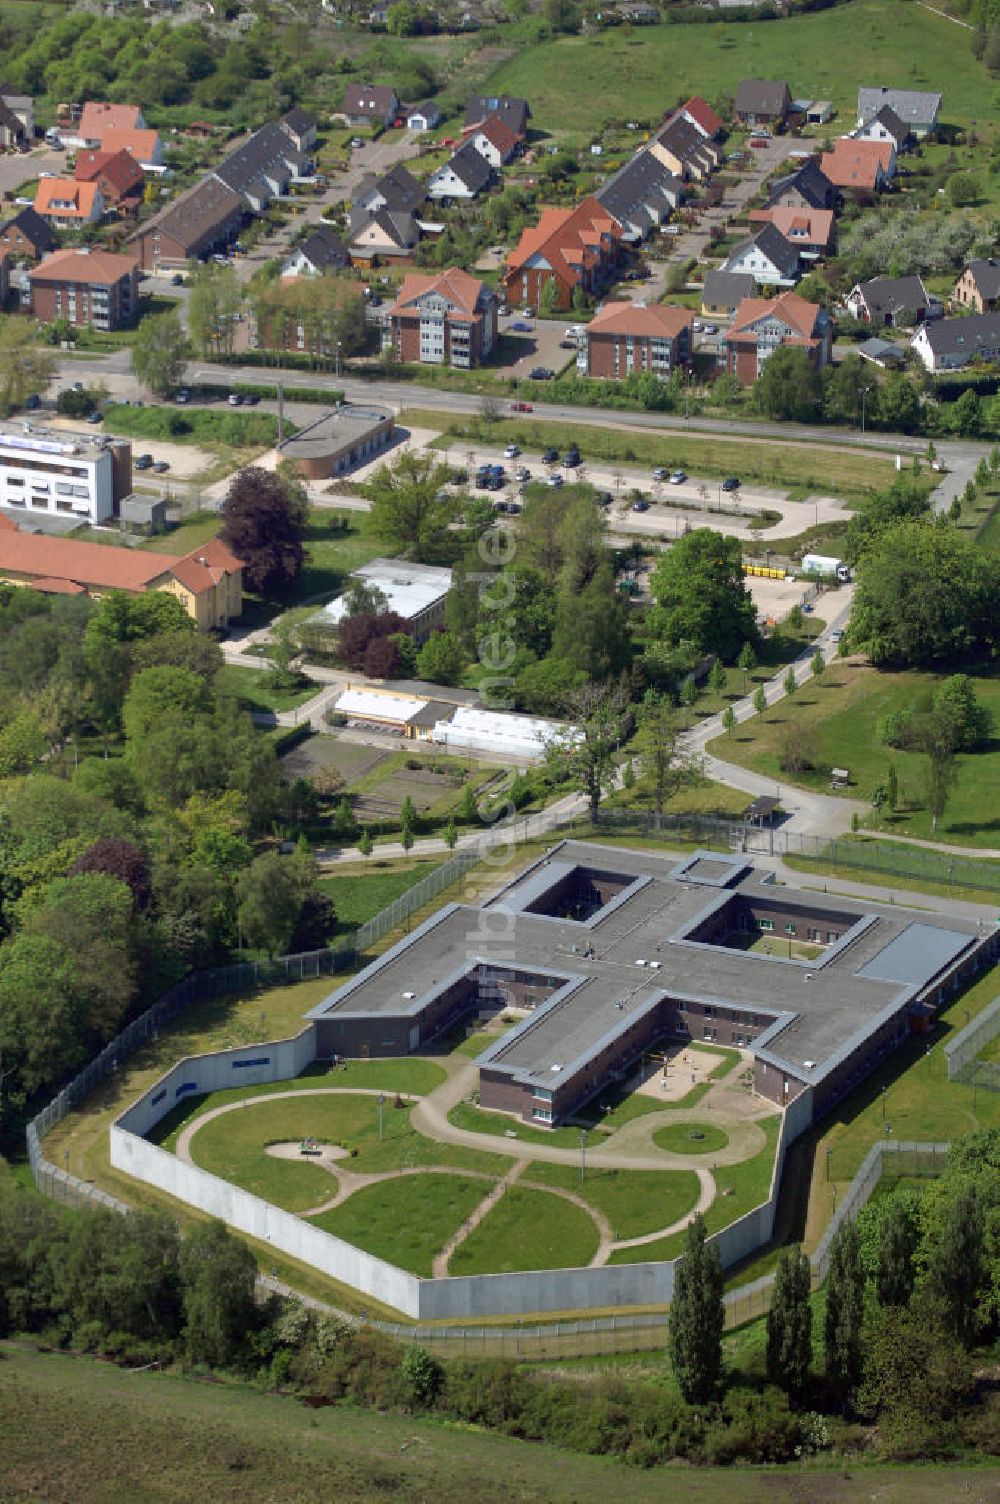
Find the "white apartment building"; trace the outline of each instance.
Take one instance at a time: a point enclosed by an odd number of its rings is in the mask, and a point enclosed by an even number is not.
[[[26,422],[19,430],[0,429],[0,507],[20,520],[43,514],[64,516],[80,522],[101,523],[115,516],[116,502],[131,490],[131,446],[127,443],[112,443],[104,437],[43,429]]]

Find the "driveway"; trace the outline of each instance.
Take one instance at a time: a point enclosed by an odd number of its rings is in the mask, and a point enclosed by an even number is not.
[[[36,178],[44,171],[57,176],[66,174],[66,153],[41,144],[26,154],[17,153],[0,155],[0,194],[13,193],[23,182]],[[15,214],[19,207],[10,206]],[[4,218],[8,217],[5,205]]]

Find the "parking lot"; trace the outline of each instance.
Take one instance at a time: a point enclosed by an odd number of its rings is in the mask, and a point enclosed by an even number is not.
[[[7,152],[0,154],[0,194],[14,193],[21,183],[37,178],[43,172],[62,176],[65,172],[66,152],[40,145],[27,153]],[[20,206],[9,205],[15,214]],[[3,216],[7,218],[7,206]]]
[[[559,319],[539,319],[527,316],[517,309],[499,319],[499,332],[516,344],[511,357],[505,364],[492,367],[498,374],[517,379],[528,379],[533,368],[544,367],[557,374],[568,361],[575,359],[576,348],[560,348],[560,343],[576,320],[572,313],[560,315]],[[530,330],[519,330],[511,327],[516,324],[530,324]]]

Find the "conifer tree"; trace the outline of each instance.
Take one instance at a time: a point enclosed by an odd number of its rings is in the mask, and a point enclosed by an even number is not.
[[[859,1382],[862,1372],[862,1337],[864,1274],[861,1261],[859,1236],[853,1222],[845,1219],[834,1235],[830,1249],[824,1330],[825,1365],[827,1378],[836,1397],[846,1405]]]
[[[767,1322],[766,1369],[768,1380],[783,1389],[793,1398],[801,1397],[808,1379],[811,1354],[811,1336],[812,1314],[810,1303],[810,1267],[808,1258],[797,1246],[782,1251],[777,1265],[772,1303]]]
[[[722,1370],[723,1294],[723,1277],[717,1247],[707,1244],[704,1218],[699,1214],[688,1226],[686,1251],[677,1268],[668,1325],[670,1358],[682,1396],[689,1403],[702,1403],[712,1398],[718,1388]]]

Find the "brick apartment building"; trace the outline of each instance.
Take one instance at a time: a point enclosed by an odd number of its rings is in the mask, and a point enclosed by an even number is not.
[[[518,246],[511,252],[503,279],[504,289],[508,302],[537,308],[543,287],[551,280],[556,284],[555,309],[569,309],[576,288],[589,296],[597,294],[612,277],[621,255],[622,231],[619,222],[593,197],[586,197],[573,211],[547,207],[542,209],[539,225],[523,230]]]
[[[497,337],[497,299],[491,287],[460,269],[450,268],[437,275],[409,274],[404,278],[396,301],[389,311],[389,337],[394,358],[403,362],[435,363],[469,368],[479,365],[491,352]]]
[[[813,363],[820,367],[829,363],[832,351],[833,321],[822,308],[789,291],[774,299],[744,298],[737,309],[731,328],[725,337],[726,369],[745,386],[752,385],[759,375],[765,362],[776,349],[785,346],[804,349]]]
[[[623,379],[633,372],[648,372],[666,378],[676,366],[687,363],[691,354],[693,315],[688,309],[657,304],[647,306],[626,301],[606,303],[587,326],[586,375],[600,378]]]
[[[32,314],[46,323],[63,317],[76,326],[88,325],[98,329],[115,330],[130,320],[138,308],[139,264],[133,257],[98,251],[66,249],[52,253],[28,273]]]

